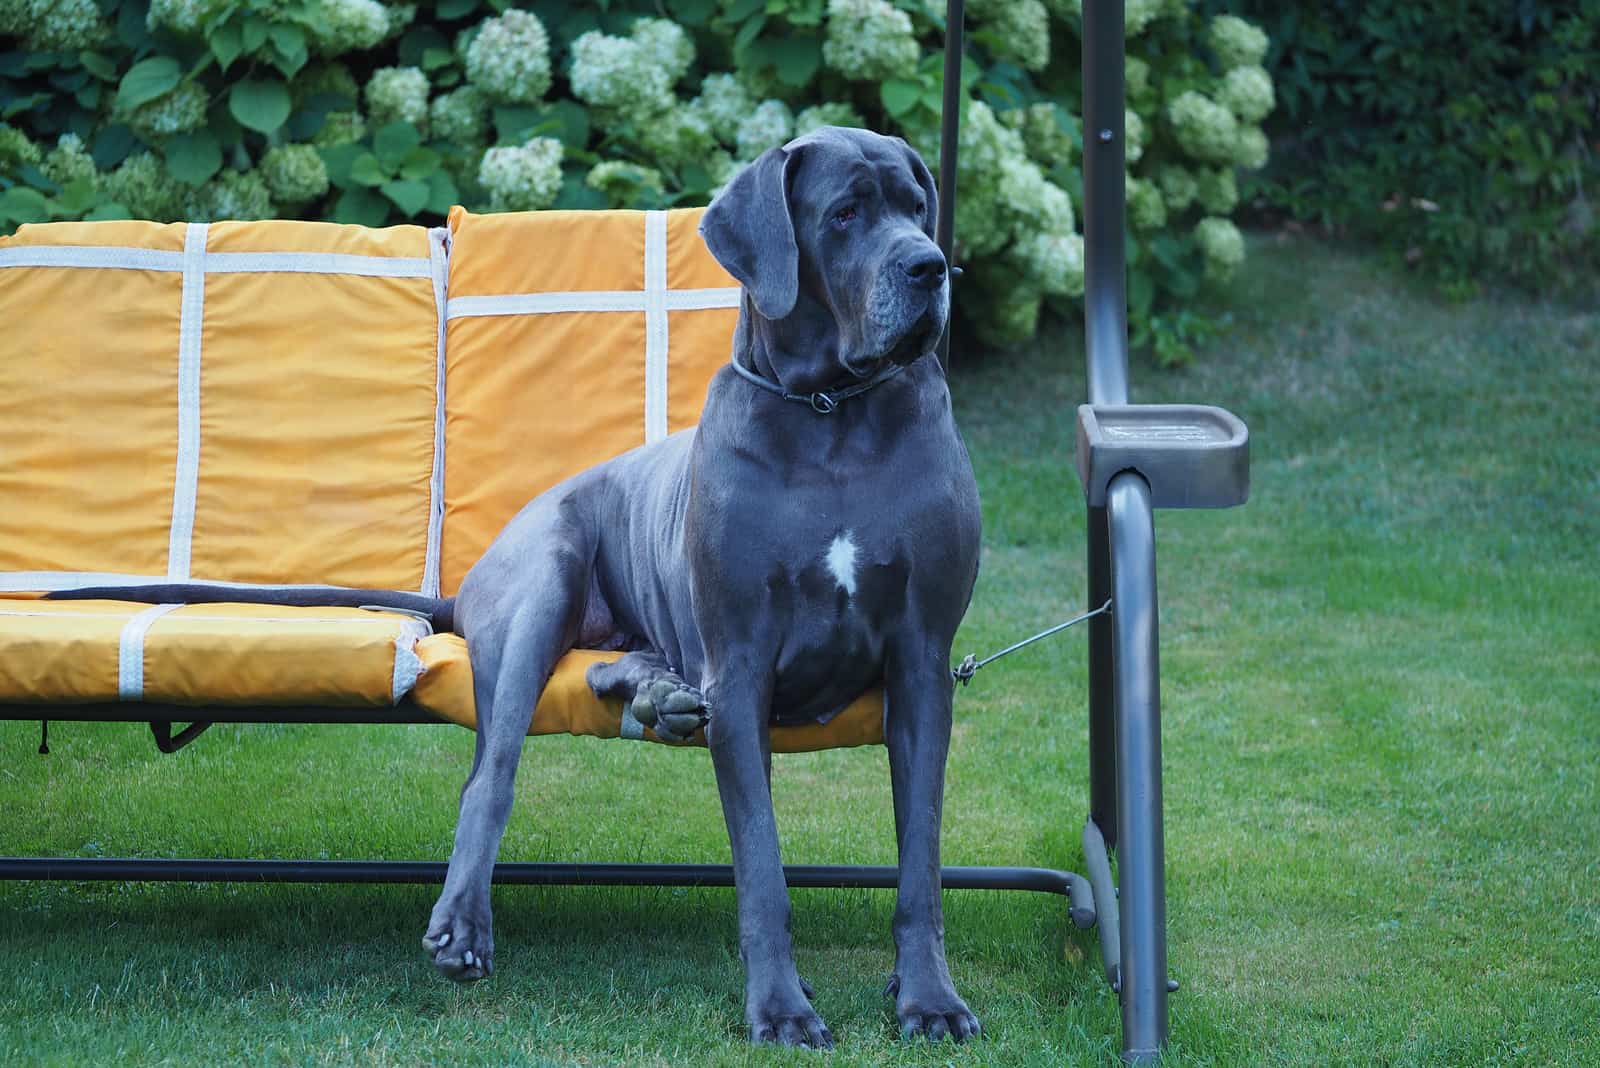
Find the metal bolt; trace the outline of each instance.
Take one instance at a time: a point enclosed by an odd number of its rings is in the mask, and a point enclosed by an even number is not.
[[[1109,143],[1113,141],[1114,137],[1113,131],[1108,128],[1099,130],[1098,138],[1101,143]]]

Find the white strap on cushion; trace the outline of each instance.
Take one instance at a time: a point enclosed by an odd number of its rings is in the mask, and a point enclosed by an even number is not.
[[[437,313],[437,340],[433,464],[430,477],[430,499],[424,570],[421,592],[427,596],[438,596],[440,591],[441,543],[445,499],[444,490],[446,440],[445,433],[446,407],[446,325],[448,274],[449,232],[447,228],[431,228],[428,233],[434,295]]]
[[[201,345],[204,313],[204,296],[207,223],[191,223],[186,225],[178,357],[178,434],[173,506],[169,536],[168,577],[171,581],[189,579],[200,446]]]
[[[415,645],[418,640],[432,633],[431,627],[425,620],[407,619],[401,623],[401,629],[395,640],[395,654],[391,687],[392,703],[397,704],[413,689],[417,681],[426,671],[425,665],[415,651]]]
[[[206,260],[206,273],[296,273],[339,274],[378,277],[429,278],[433,270],[433,258],[371,256],[334,253],[288,252],[262,252],[258,253],[211,253]]]
[[[158,604],[145,609],[133,616],[124,626],[120,634],[118,672],[119,701],[141,701],[144,695],[144,655],[146,634],[155,620],[182,606],[178,604]]]
[[[170,251],[112,246],[26,246],[0,250],[0,268],[15,267],[74,267],[163,271],[176,272],[184,269],[184,254]]]
[[[667,212],[658,210],[645,212],[644,268],[645,328],[645,440],[647,444],[659,441],[667,435],[667,399],[669,342],[666,300],[667,290]]]

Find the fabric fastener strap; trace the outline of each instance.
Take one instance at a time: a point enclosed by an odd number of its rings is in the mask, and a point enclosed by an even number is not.
[[[200,444],[201,354],[204,300],[207,223],[189,223],[186,227],[182,277],[178,358],[178,439],[168,557],[168,580],[181,581],[190,578],[191,546],[194,527]]]
[[[144,656],[146,635],[151,625],[159,618],[183,606],[178,604],[158,604],[145,609],[135,615],[124,625],[119,638],[118,681],[118,695],[120,701],[141,701],[144,696]]]

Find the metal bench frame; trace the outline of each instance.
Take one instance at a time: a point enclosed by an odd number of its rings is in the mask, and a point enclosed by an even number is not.
[[[1149,473],[1130,468],[1110,477],[1102,505],[1087,508],[1088,605],[1113,601],[1113,611],[1088,621],[1090,811],[1081,836],[1088,876],[1040,868],[944,867],[944,889],[1032,890],[1065,896],[1076,927],[1098,926],[1106,978],[1121,1000],[1123,1059],[1140,1064],[1157,1059],[1167,1040],[1169,979],[1167,969],[1157,610],[1152,491]],[[1128,351],[1124,232],[1124,0],[1084,0],[1082,27],[1087,368],[1089,405],[1127,405]],[[441,883],[447,866],[443,862],[0,857],[0,879],[366,883]],[[210,723],[443,723],[408,701],[395,708],[193,708],[147,704],[0,705],[0,720],[148,722],[165,753],[191,742]],[[733,886],[729,865],[499,863],[493,881],[503,884]],[[951,258],[964,3],[948,0],[938,239]],[[789,887],[893,888],[897,869],[885,866],[785,866]],[[1113,883],[1109,855],[1118,857],[1117,881]],[[948,366],[948,334],[938,349]],[[191,725],[173,735],[175,723]]]

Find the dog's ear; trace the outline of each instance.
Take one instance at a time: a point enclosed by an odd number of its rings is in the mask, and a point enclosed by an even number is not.
[[[895,137],[906,153],[912,172],[922,191],[926,200],[926,210],[923,220],[923,230],[930,239],[937,240],[936,233],[938,213],[938,193],[933,175],[917,151],[902,138]]]
[[[705,211],[699,229],[710,252],[750,293],[760,314],[767,319],[783,319],[793,310],[798,296],[799,253],[788,201],[789,178],[795,154],[780,146],[765,151],[730,182]]]

